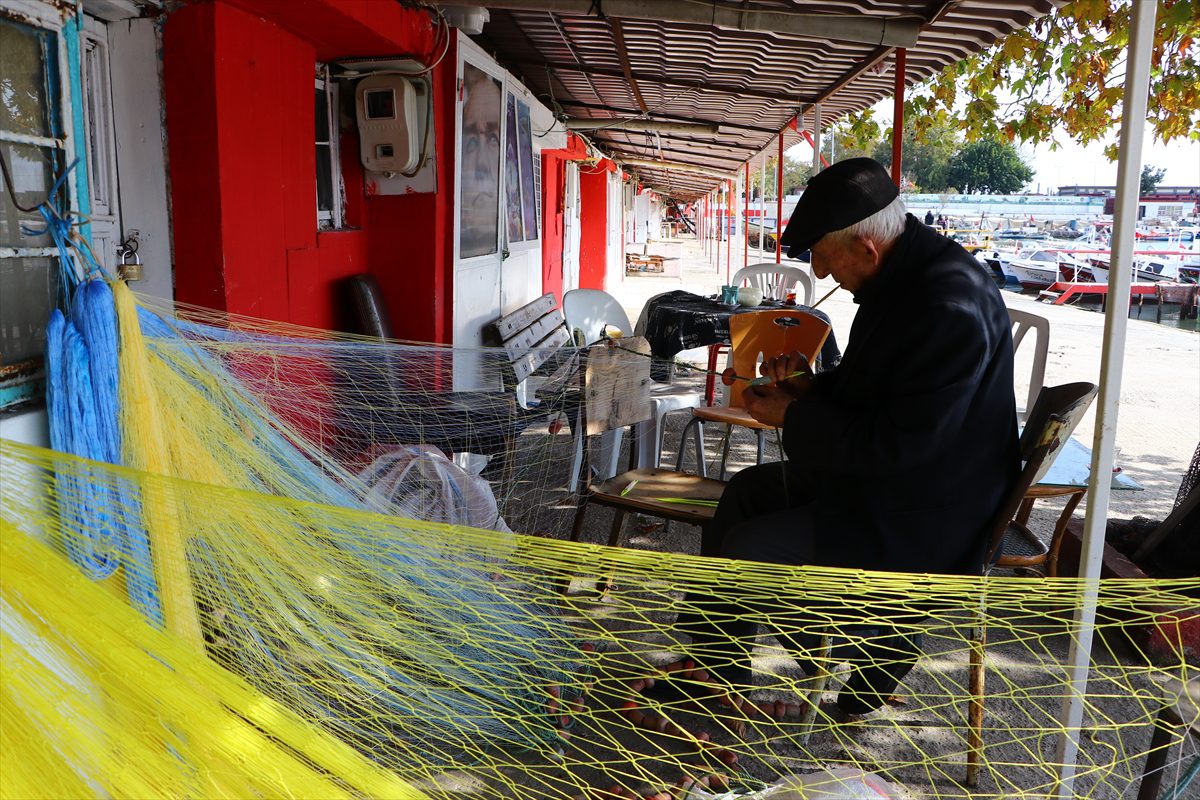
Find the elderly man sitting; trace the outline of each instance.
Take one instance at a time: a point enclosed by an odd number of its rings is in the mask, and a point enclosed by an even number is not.
[[[813,270],[820,279],[832,275],[859,305],[840,366],[813,376],[801,354],[781,354],[764,362],[763,371],[774,383],[746,390],[746,408],[756,419],[782,428],[786,462],[749,467],[732,478],[703,537],[702,554],[744,560],[905,572],[978,573],[988,525],[1019,471],[1010,325],[1004,302],[990,277],[963,248],[906,214],[896,187],[882,166],[868,158],[855,158],[835,164],[814,176],[796,207],[781,242],[792,256],[811,248]],[[803,624],[805,609],[757,599],[694,597],[677,625],[693,637],[689,655],[710,674],[733,686],[749,684],[748,655],[757,626],[740,615],[748,608],[768,614],[787,629]],[[917,659],[916,643],[880,620],[883,635],[865,647],[837,702],[843,712],[859,715],[880,706]],[[804,668],[815,636],[785,635]]]

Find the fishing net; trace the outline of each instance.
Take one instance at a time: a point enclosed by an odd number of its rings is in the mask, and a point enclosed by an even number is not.
[[[1191,679],[1200,579],[1103,582],[1089,685],[1076,696],[1063,665],[1085,588],[1080,581],[906,575],[730,562],[656,551],[653,536],[620,549],[564,541],[574,504],[563,489],[574,446],[552,421],[572,414],[569,390],[522,404],[505,387],[500,354],[354,339],[203,312],[138,307],[123,285],[94,299],[113,306],[119,352],[99,336],[86,308],[56,323],[66,356],[49,358],[54,445],[87,458],[0,441],[3,635],[1,795],[12,796],[600,797],[664,791],[663,797],[812,797],[1053,796],[1060,707],[1074,696],[1084,707],[1074,792],[1096,798],[1128,796],[1144,764],[1165,680]],[[728,598],[764,635],[746,648],[754,677],[741,687],[715,684],[690,662],[678,617],[707,613],[687,598]],[[830,703],[873,664],[862,654],[897,638],[921,643],[918,664],[879,712],[847,720]],[[969,667],[981,624],[987,630],[985,710],[978,787],[960,786],[968,756]],[[496,439],[496,460],[480,476],[447,458],[463,441],[480,448]],[[1177,737],[1168,742],[1167,773],[1181,775],[1194,754]],[[470,393],[497,396],[487,416]],[[764,606],[804,610],[780,619]]]

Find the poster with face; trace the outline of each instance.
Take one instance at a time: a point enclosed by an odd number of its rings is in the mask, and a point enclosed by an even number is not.
[[[517,107],[517,120],[519,136],[519,148],[522,194],[522,214],[526,240],[536,240],[539,235],[537,212],[537,188],[534,182],[530,113],[528,104],[518,102]]]
[[[497,249],[497,227],[499,211],[501,95],[500,81],[467,62],[463,75],[463,104],[460,136],[462,157],[459,205],[460,213],[459,256],[466,258],[494,253]]]
[[[521,242],[525,239],[522,215],[520,169],[518,147],[516,99],[510,92],[507,96],[505,161],[505,182],[507,233],[509,242]]]

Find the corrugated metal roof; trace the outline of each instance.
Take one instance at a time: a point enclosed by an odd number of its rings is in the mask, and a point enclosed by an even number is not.
[[[635,168],[643,183],[683,200],[701,196],[719,183],[718,174],[729,174],[769,146],[774,154],[774,137],[783,129],[787,147],[800,139],[787,123],[820,101],[824,123],[870,106],[894,93],[893,47],[675,22],[595,15],[605,6],[597,1],[591,17],[541,11],[491,9],[491,20],[476,41],[522,79],[547,104],[574,118],[609,119],[642,115],[658,120],[716,122],[722,126],[716,134],[630,132],[612,129],[588,131],[586,136],[613,158],[648,159],[694,165],[713,174],[641,165]],[[1065,0],[779,0],[757,0],[755,7],[809,14],[917,17],[923,21],[916,45],[907,49],[906,83],[915,84],[1044,15]],[[737,10],[743,4],[726,0],[703,0],[702,5]]]

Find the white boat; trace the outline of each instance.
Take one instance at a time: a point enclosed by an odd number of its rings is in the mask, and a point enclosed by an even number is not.
[[[1059,281],[1059,255],[1049,250],[1039,249],[1012,259],[1008,264],[1008,272],[1019,282],[1023,289],[1036,290],[1044,289]]]

